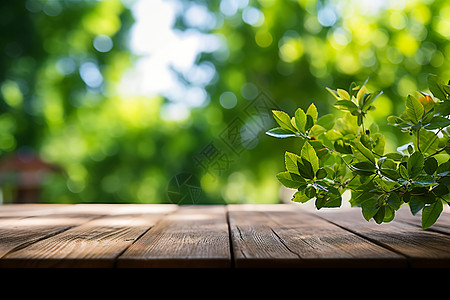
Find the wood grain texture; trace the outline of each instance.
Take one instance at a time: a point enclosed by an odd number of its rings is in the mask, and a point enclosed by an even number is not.
[[[0,220],[4,219],[13,218],[19,218],[35,216],[49,214],[54,211],[56,211],[60,208],[65,207],[73,207],[73,205],[57,204],[19,204],[21,205],[13,204],[4,204],[0,206]]]
[[[19,205],[0,205],[0,267],[62,267],[66,268],[83,267],[110,268],[114,267],[131,268],[224,268],[293,267],[297,268],[336,267],[368,268],[383,267],[450,267],[450,214],[446,209],[435,225],[424,231],[420,226],[420,216],[411,216],[407,207],[398,211],[394,221],[381,225],[365,221],[359,209],[336,209],[306,210],[297,204],[183,206],[156,204],[94,204],[56,205],[23,204]]]
[[[229,241],[228,226],[226,218],[226,210],[225,206],[181,206],[177,211],[166,216],[121,255],[118,262],[118,267],[142,267],[171,268],[200,267],[205,268],[212,267],[216,268],[229,267],[231,259]]]
[[[450,267],[450,236],[446,234],[430,230],[422,230],[418,225],[411,224],[402,220],[394,220],[389,223],[376,224],[373,220],[367,221],[362,217],[360,208],[337,211],[320,211],[315,214],[384,247],[408,257],[409,267]]]
[[[228,207],[231,233],[235,262],[236,267],[371,267],[406,267],[406,261],[404,257],[364,239],[352,233],[321,219],[303,212],[291,205],[280,205],[232,205]]]
[[[52,236],[76,226],[80,225],[90,220],[104,215],[103,210],[99,211],[99,206],[94,205],[90,206],[76,205],[59,206],[59,205],[52,206],[44,205],[24,205],[13,205],[0,206],[0,213],[3,217],[0,220],[0,259],[2,259],[9,253],[25,247],[45,238]],[[3,261],[0,260],[0,267]],[[11,218],[6,217],[11,215]]]
[[[71,208],[77,217],[84,214],[92,217],[85,217],[73,218],[67,214],[54,214],[47,218],[34,218],[36,222],[42,222],[44,227],[38,226],[37,230],[53,228],[62,232],[36,241],[28,246],[9,252],[0,259],[0,267],[67,267],[113,267],[116,259],[134,241],[164,215],[172,211],[176,210],[176,206],[143,205],[129,205],[125,206],[115,205],[79,205]],[[62,226],[65,230],[60,230]]]
[[[421,214],[420,212],[415,215],[412,214],[406,205],[396,212],[395,220],[407,223],[415,226],[421,228]],[[450,235],[450,215],[447,211],[443,211],[438,219],[435,224],[431,227],[426,230],[438,232]]]

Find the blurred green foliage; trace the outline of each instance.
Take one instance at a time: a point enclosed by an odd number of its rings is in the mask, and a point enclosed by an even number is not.
[[[29,0],[25,1],[2,1],[0,5],[0,93],[0,156],[5,157],[12,153],[32,152],[48,162],[61,166],[64,172],[47,176],[39,202],[71,203],[79,202],[144,203],[169,203],[175,201],[171,194],[182,185],[179,174],[190,174],[196,179],[185,182],[189,189],[179,189],[190,194],[185,203],[276,203],[282,196],[275,175],[284,168],[283,151],[298,152],[299,146],[295,140],[275,140],[263,135],[273,124],[261,123],[247,113],[248,106],[264,99],[292,115],[298,107],[306,109],[313,101],[321,113],[339,113],[332,107],[333,99],[324,89],[348,86],[352,81],[363,82],[368,78],[367,88],[384,91],[377,101],[377,110],[369,115],[380,124],[386,124],[387,116],[400,113],[404,108],[406,96],[416,90],[427,91],[427,73],[434,73],[445,79],[450,78],[450,3],[444,0],[398,1],[239,0],[203,1],[174,0],[181,8],[175,24],[176,29],[183,31],[194,30],[215,34],[224,45],[216,51],[199,55],[196,64],[211,62],[217,74],[205,88],[209,101],[206,105],[191,108],[189,118],[180,121],[164,119],[162,111],[171,100],[161,96],[125,96],[117,92],[117,87],[123,75],[138,58],[129,48],[130,30],[134,23],[131,1],[110,0],[98,1],[62,1]],[[185,13],[192,7],[206,9],[211,19],[207,26],[188,22]],[[380,126],[389,147],[402,143],[400,133],[391,128]],[[238,143],[250,131],[246,144],[228,146],[230,129],[238,129]],[[3,182],[4,202],[9,202],[12,191]]]

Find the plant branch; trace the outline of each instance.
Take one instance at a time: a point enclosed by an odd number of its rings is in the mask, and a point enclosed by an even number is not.
[[[388,193],[396,192],[397,191],[401,189],[402,187],[406,192],[407,190],[407,185],[401,185],[387,192]]]
[[[324,148],[332,152],[337,154],[342,160],[349,170],[353,171],[355,170],[352,166],[348,164],[339,152],[326,146],[322,144]]]
[[[450,147],[450,145],[448,145],[438,150],[434,153],[429,155],[428,157],[430,157],[438,154],[446,149]]]
[[[420,153],[421,152],[419,144],[420,139],[419,138],[419,134],[420,130],[417,130],[417,149]]]

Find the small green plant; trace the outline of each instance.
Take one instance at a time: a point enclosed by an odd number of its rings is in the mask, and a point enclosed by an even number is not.
[[[298,108],[293,117],[282,111],[273,111],[273,115],[279,126],[266,132],[267,135],[279,138],[297,137],[303,140],[299,153],[285,152],[286,171],[277,174],[277,178],[284,186],[297,190],[293,196],[292,201],[304,203],[315,198],[315,208],[341,207],[343,191],[351,190],[350,205],[362,208],[362,214],[367,221],[373,218],[376,223],[389,222],[394,219],[396,211],[406,202],[409,206],[411,213],[415,215],[422,210],[422,228],[425,229],[433,225],[441,214],[444,205],[450,203],[449,185],[450,185],[449,137],[450,113],[450,85],[445,84],[439,77],[431,74],[428,78],[430,94],[419,92],[406,98],[406,110],[399,116],[390,116],[387,120],[389,124],[410,135],[411,143],[398,147],[396,152],[385,153],[385,138],[375,122],[367,126],[366,114],[375,109],[373,103],[382,92],[378,91],[372,92],[368,91],[365,84],[359,85],[352,83],[347,91],[342,89],[334,90],[327,88],[336,100],[334,106],[345,113],[337,119],[332,113],[319,117],[315,104],[311,104],[306,111]]]

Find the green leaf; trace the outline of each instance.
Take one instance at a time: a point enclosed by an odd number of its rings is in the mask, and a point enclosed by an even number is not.
[[[436,97],[442,100],[446,99],[446,93],[443,87],[443,83],[442,79],[435,75],[431,74],[428,77],[428,86],[432,94]]]
[[[327,208],[340,207],[342,203],[342,198],[339,196],[332,194],[325,194],[316,197],[315,205],[317,209],[320,209],[324,207]]]
[[[272,112],[277,123],[283,128],[291,131],[294,132],[296,131],[294,127],[293,127],[291,123],[291,119],[288,114],[282,111],[273,110]]]
[[[369,200],[373,195],[372,193],[365,191],[355,190],[351,190],[351,198],[349,201],[352,207],[355,206],[360,206],[365,200],[366,202],[368,198]]]
[[[372,164],[369,162],[365,161],[363,162],[359,162],[352,165],[352,167],[356,172],[357,174],[362,175],[368,176],[376,173],[376,167]]]
[[[326,177],[327,176],[327,172],[324,168],[320,168],[316,173],[316,178],[318,179],[322,179]]]
[[[327,131],[326,130],[324,127],[316,124],[312,126],[309,132],[309,136],[314,137],[318,137]]]
[[[449,174],[450,174],[450,160],[447,160],[447,161],[439,165],[436,171],[437,175],[440,176],[445,176]]]
[[[440,103],[434,107],[434,110],[435,112],[441,114],[439,115],[448,116],[450,113],[450,99]],[[448,92],[450,93],[450,89]]]
[[[401,177],[408,180],[409,178],[408,172],[405,166],[401,164],[400,163],[398,170],[399,168],[399,173]]]
[[[408,203],[409,204],[408,202],[410,201],[411,195],[409,192],[406,192],[401,195],[401,199],[402,199],[404,203]]]
[[[373,139],[374,141],[373,150],[374,152],[380,154],[380,155],[384,153],[385,149],[385,144],[386,144],[384,135],[380,133],[377,133],[373,135]]]
[[[306,117],[305,131],[309,131],[314,125],[314,121],[312,116],[310,115],[306,115],[307,119]]]
[[[346,154],[352,154],[352,149],[349,144],[345,143],[343,140],[339,139],[340,140],[336,140],[333,145],[334,145],[335,150],[341,153]]]
[[[429,228],[431,226],[436,222],[440,215],[443,209],[443,204],[441,200],[437,199],[436,201],[428,206],[424,206],[422,213],[422,228],[425,229]]]
[[[360,142],[354,142],[353,145],[363,156],[363,157],[374,165],[375,165],[375,159],[373,153],[368,149]]]
[[[281,127],[278,127],[271,129],[266,132],[267,135],[278,138],[283,138],[296,137],[296,135],[291,131]]]
[[[414,149],[412,145],[410,144],[406,144],[408,145],[407,148],[408,153],[411,154],[414,152]],[[417,145],[416,146],[417,148]]]
[[[377,133],[379,132],[379,128],[378,124],[374,122],[375,123],[372,123],[369,127],[370,134]]]
[[[396,181],[399,177],[398,173],[395,170],[386,168],[382,168],[381,167],[380,172],[383,176],[388,178],[389,179],[393,181]]]
[[[424,109],[423,105],[419,102],[419,100],[414,97],[410,95],[408,95],[406,103],[406,115],[408,116],[409,120],[416,124],[420,121],[424,113]]]
[[[359,106],[361,107],[364,103],[364,99],[367,94],[367,88],[364,86],[362,86],[357,93],[356,97],[358,101]]]
[[[434,132],[421,129],[419,133],[419,147],[417,148],[417,141],[418,140],[414,139],[414,144],[417,150],[418,149],[420,149],[422,153],[430,154],[434,153],[437,149],[439,145],[439,140],[438,136]]]
[[[381,206],[373,217],[373,218],[377,224],[381,224],[383,221],[385,217],[385,206]]]
[[[440,116],[436,116],[432,118],[428,124],[423,127],[428,130],[432,130],[446,127],[450,125],[450,120],[444,117]]]
[[[329,184],[324,180],[317,180],[314,184],[314,186],[321,190],[335,195],[336,196],[340,196],[340,194],[339,190],[335,187]]]
[[[389,222],[393,220],[395,216],[395,211],[392,207],[388,206],[385,206],[385,212],[384,217],[382,222]]]
[[[306,117],[306,115],[304,111],[300,108],[298,108],[295,113],[295,122],[297,127],[300,132],[305,133]]]
[[[413,181],[413,186],[422,187],[429,187],[435,184],[436,182],[435,177],[427,174],[420,173],[417,177],[416,176],[414,183]]]
[[[352,99],[350,98],[350,94],[346,91],[342,89],[337,89],[337,92],[340,98],[347,100],[348,100]]]
[[[444,91],[446,94],[450,94],[450,85],[447,84],[443,84],[442,86]]]
[[[413,215],[415,215],[425,206],[425,202],[421,200],[423,199],[422,198],[418,196],[411,196],[409,201],[408,203],[410,207],[410,210]]]
[[[295,117],[292,117],[291,120],[291,124],[297,132],[298,131],[299,131],[297,127],[297,124],[295,122]]]
[[[397,168],[397,163],[392,160],[386,157],[382,157],[377,161],[377,165],[382,168],[386,168],[394,170],[398,169]]]
[[[302,157],[301,162],[298,162],[298,170],[301,176],[308,179],[314,179],[315,173],[310,162],[303,158]]]
[[[309,141],[308,141],[313,148],[314,148],[319,159],[319,160],[326,161],[330,156],[330,151],[326,148],[324,146],[320,141],[316,140],[311,140]]]
[[[409,158],[407,163],[407,167],[409,178],[415,178],[421,172],[424,165],[424,158],[423,153],[415,151]]]
[[[306,115],[308,115],[312,117],[313,121],[313,125],[317,122],[318,116],[318,112],[316,107],[313,102],[308,108],[306,112]]]
[[[296,189],[306,186],[306,182],[303,178],[296,174],[288,172],[281,172],[276,175],[277,179],[286,187]]]
[[[368,110],[375,99],[379,97],[383,92],[381,91],[377,91],[372,93],[371,93],[363,100],[365,100],[363,106],[362,104],[361,110],[364,112]]]
[[[362,202],[361,205],[362,213],[364,218],[368,221],[378,212],[379,207],[378,203],[378,199],[376,197],[372,197]]]
[[[343,135],[338,131],[334,129],[333,129],[326,131],[325,136],[331,141],[333,141],[344,138],[343,137]]]
[[[299,156],[293,153],[287,152],[285,152],[285,166],[287,171],[299,175],[297,163],[300,158]]]
[[[321,209],[319,208],[326,207],[338,207],[340,206],[342,202],[342,198],[340,193],[338,189],[335,187],[328,184],[323,180],[318,180],[314,183],[314,187],[316,187],[318,191],[316,197],[316,203],[315,201],[316,208]]]
[[[351,113],[357,112],[358,111],[358,107],[357,106],[354,102],[347,100],[338,100],[334,105],[337,109],[345,111],[349,111]]]
[[[329,92],[330,92],[331,95],[337,99],[335,100],[339,100],[341,99],[337,92],[336,91],[331,89],[327,87],[326,86],[326,90]]]
[[[322,168],[326,171],[328,178],[333,179],[335,178],[335,171],[331,168],[329,166],[325,166]]]
[[[398,195],[394,192],[393,192],[391,193],[390,193],[387,199],[387,203],[392,209],[397,210],[399,209],[402,203],[402,201]]]
[[[311,165],[314,173],[316,173],[319,168],[319,161],[316,153],[313,146],[310,145],[309,142],[306,141],[303,146],[301,152],[301,157],[308,161]]]
[[[304,191],[306,196],[308,196],[310,198],[314,198],[316,195],[316,190],[313,186],[310,186],[306,187]]]
[[[354,96],[356,91],[358,91],[360,88],[361,87],[354,82],[352,82],[349,87],[348,91],[350,92],[350,96]]]
[[[311,199],[307,196],[306,196],[304,192],[299,190],[294,194],[292,199],[290,200],[292,201],[302,203],[304,203]]]
[[[333,128],[335,122],[335,118],[333,114],[328,114],[323,116],[318,119],[316,124],[320,125],[326,129],[329,130]]]
[[[425,160],[424,165],[424,169],[426,173],[430,175],[434,174],[434,173],[437,169],[438,168],[438,164],[437,160],[433,157],[429,157]]]
[[[434,186],[433,187],[431,190],[434,195],[438,196],[442,196],[449,193],[449,190],[447,186],[443,184],[439,184]]]
[[[395,161],[401,161],[404,155],[403,155],[400,153],[389,153],[385,155],[386,157],[391,159]]]
[[[357,115],[357,122],[358,126],[361,126],[363,123],[363,116],[362,114],[358,114],[357,112],[353,113],[351,113]]]

